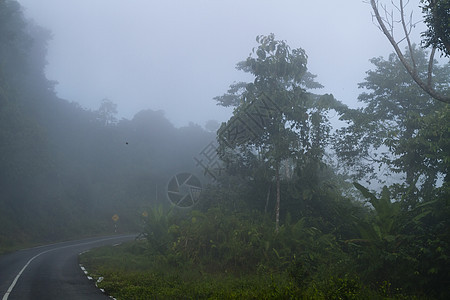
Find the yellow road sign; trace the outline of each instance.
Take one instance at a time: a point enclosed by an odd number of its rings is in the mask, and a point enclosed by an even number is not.
[[[119,220],[119,216],[116,214],[115,214],[112,216],[112,220],[115,222],[117,222]]]

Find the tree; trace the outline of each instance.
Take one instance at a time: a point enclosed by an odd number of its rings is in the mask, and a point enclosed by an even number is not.
[[[403,0],[398,0],[397,4],[393,2],[394,10],[390,13],[386,5],[380,5],[378,0],[370,0],[371,6],[379,27],[386,36],[393,47],[399,59],[417,85],[433,98],[441,102],[450,103],[449,89],[437,89],[433,81],[433,69],[435,61],[434,58],[436,49],[442,50],[448,56],[446,50],[448,39],[448,31],[449,25],[448,21],[450,14],[448,7],[449,0],[429,0],[429,5],[425,5],[423,9],[427,14],[424,20],[430,29],[423,34],[425,41],[424,46],[431,46],[431,49],[428,60],[428,68],[426,74],[421,75],[418,71],[418,67],[415,55],[413,42],[411,40],[410,35],[412,30],[416,25],[412,19],[412,12],[410,19],[406,21],[406,9],[408,2],[405,4]],[[402,36],[397,39],[394,35],[396,22],[401,25]],[[406,57],[399,45],[405,39],[409,53],[409,58]],[[437,9],[442,9],[437,15]],[[397,11],[398,16],[392,12]]]
[[[222,159],[230,166],[232,154],[229,149],[248,157],[256,157],[266,164],[272,170],[276,185],[276,231],[279,227],[281,170],[283,161],[292,159],[296,162],[311,160],[316,161],[321,161],[330,128],[324,112],[329,109],[343,106],[330,95],[318,96],[310,93],[305,90],[322,87],[314,80],[315,76],[307,71],[307,57],[305,51],[300,48],[291,50],[285,41],[275,40],[275,35],[271,34],[267,36],[258,36],[256,40],[259,45],[247,59],[237,64],[237,69],[252,74],[255,78],[253,83],[245,83],[241,82],[233,84],[225,95],[214,98],[221,106],[235,106],[234,114],[227,123],[223,123],[218,133]]]
[[[404,68],[399,58],[393,52],[386,61],[381,58],[374,58],[370,61],[375,65],[375,69],[368,71],[364,82],[358,85],[366,90],[357,99],[367,105],[363,108],[350,111],[343,117],[349,123],[349,127],[344,127],[337,131],[338,135],[334,146],[338,155],[349,165],[357,166],[357,172],[361,176],[368,175],[376,175],[376,166],[380,170],[386,169],[393,173],[403,174],[405,178],[405,189],[409,190],[410,200],[414,199],[419,200],[425,196],[425,191],[430,191],[435,185],[438,178],[447,172],[445,165],[449,163],[445,158],[445,142],[441,139],[446,139],[448,126],[442,116],[447,110],[444,103],[434,101],[430,96],[417,86]],[[436,85],[447,89],[449,88],[450,68],[448,64],[443,66],[436,64],[434,72]],[[413,48],[418,74],[423,74],[427,72],[427,53],[422,49]],[[411,57],[409,51],[405,51],[405,58]],[[430,134],[435,134],[436,138],[430,140]],[[432,120],[440,125],[432,124]],[[433,116],[440,116],[437,120]],[[430,132],[431,128],[435,131]]]
[[[425,47],[433,47],[443,52],[445,56],[450,56],[450,0],[421,0],[421,3],[423,3],[422,10],[424,14],[424,21],[428,27],[427,31],[422,33],[423,42]]]
[[[105,126],[112,125],[117,123],[117,117],[116,119],[117,111],[117,104],[106,98],[104,99],[103,99],[99,108],[97,112],[98,116],[98,120]]]

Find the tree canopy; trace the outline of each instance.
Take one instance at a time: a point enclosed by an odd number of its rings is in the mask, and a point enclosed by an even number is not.
[[[450,57],[450,0],[420,0],[423,4],[422,8],[424,15],[424,21],[427,26],[427,31],[423,32],[422,35],[424,47],[432,47],[440,50],[445,56]]]
[[[412,194],[417,193],[417,186],[422,186],[421,192],[430,191],[440,176],[447,176],[447,158],[448,154],[446,146],[448,124],[442,118],[446,113],[448,105],[433,100],[428,94],[418,87],[409,75],[396,55],[392,53],[387,60],[380,57],[371,60],[375,68],[368,71],[364,82],[358,85],[366,90],[358,96],[359,101],[365,104],[363,108],[350,111],[341,118],[348,121],[350,126],[339,129],[337,139],[334,145],[338,155],[349,164],[357,168],[357,173],[362,176],[369,174],[373,176],[381,175],[379,170],[384,170],[385,174],[399,174],[404,176],[406,186],[410,189]],[[439,65],[436,61],[435,70],[435,84],[445,89],[450,89],[450,65]],[[422,48],[415,48],[414,51],[419,73],[427,73],[427,54]],[[434,125],[428,124],[431,120],[440,121],[441,125],[440,129]],[[436,129],[433,133],[429,132],[429,125]],[[434,155],[430,156],[430,147],[436,151]],[[409,57],[410,52],[406,51],[405,57]],[[437,138],[431,138],[430,134],[434,134]]]
[[[325,111],[332,109],[337,109],[345,107],[330,95],[314,95],[306,90],[323,87],[318,83],[314,81],[315,76],[307,71],[307,55],[302,48],[292,49],[283,41],[276,40],[274,34],[266,36],[258,36],[256,40],[259,45],[253,49],[253,54],[244,61],[238,63],[237,68],[254,76],[254,81],[250,83],[236,83],[230,86],[228,93],[214,99],[221,105],[235,107],[232,118],[218,130],[218,140],[222,147],[222,158],[229,163],[230,156],[227,148],[258,156],[264,162],[268,164],[275,177],[277,189],[276,224],[278,229],[280,197],[280,170],[283,161],[292,161],[296,164],[304,165],[310,162],[321,163],[329,137],[330,127]]]

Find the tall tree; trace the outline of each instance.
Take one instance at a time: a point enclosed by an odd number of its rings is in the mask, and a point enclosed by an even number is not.
[[[235,107],[232,118],[219,129],[218,136],[222,151],[222,157],[226,158],[227,149],[233,149],[244,155],[256,155],[270,167],[274,174],[276,185],[276,203],[275,214],[277,231],[279,224],[280,202],[280,187],[282,162],[292,158],[296,162],[308,160],[321,161],[330,127],[323,111],[342,106],[331,95],[319,96],[308,93],[306,89],[320,88],[322,86],[314,81],[315,76],[307,71],[307,57],[305,52],[302,48],[292,49],[284,41],[276,40],[274,34],[266,36],[258,36],[256,40],[259,45],[247,59],[237,64],[237,69],[253,75],[255,79],[252,83],[236,83],[232,85],[226,94],[215,98],[219,105]]]
[[[403,174],[405,178],[406,187],[417,200],[420,185],[422,187],[421,192],[431,189],[435,184],[438,177],[446,172],[442,165],[446,164],[445,160],[441,161],[437,158],[427,159],[430,154],[430,149],[426,150],[420,143],[419,137],[430,136],[429,127],[440,128],[435,125],[426,125],[431,121],[430,117],[445,112],[446,104],[434,101],[430,96],[417,86],[404,68],[396,54],[392,53],[387,60],[375,57],[371,61],[376,69],[368,71],[364,82],[358,85],[366,90],[357,99],[366,104],[364,108],[353,110],[344,116],[350,125],[337,131],[339,135],[334,146],[339,156],[345,160],[348,165],[357,166],[359,175],[376,174],[376,166],[381,170],[385,168],[391,172]],[[450,65],[435,65],[435,84],[447,90],[450,86]],[[422,74],[427,73],[427,54],[422,48],[413,48],[417,65],[417,73]],[[441,138],[445,138],[449,123],[440,116],[439,121],[442,128],[434,133]],[[443,140],[436,143],[430,140],[433,145],[435,153],[445,153]],[[411,54],[407,50],[404,57],[409,58]]]

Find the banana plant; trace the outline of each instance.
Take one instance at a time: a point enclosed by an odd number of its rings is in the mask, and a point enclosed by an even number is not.
[[[165,250],[170,239],[169,232],[169,215],[164,209],[162,205],[149,208],[148,212],[145,213],[144,218],[144,224],[143,231],[141,234],[148,242],[151,249],[155,250],[160,253],[163,254]]]
[[[385,185],[379,198],[363,186],[355,182],[354,185],[357,188],[373,207],[375,215],[373,219],[358,220],[357,225],[358,231],[360,232],[362,239],[366,242],[380,242],[384,240],[390,242],[394,241],[397,231],[395,222],[400,212],[400,202],[391,202],[389,189]]]

